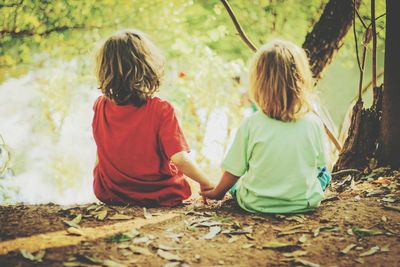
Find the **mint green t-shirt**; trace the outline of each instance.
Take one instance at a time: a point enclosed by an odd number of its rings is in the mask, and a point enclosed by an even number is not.
[[[244,209],[251,212],[276,213],[285,213],[302,212],[316,208],[323,198],[324,194],[317,177],[318,173],[318,167],[326,166],[325,146],[325,137],[322,123],[316,115],[309,113],[293,122],[284,122],[270,118],[263,113],[258,111],[247,118],[239,128],[232,144],[222,164],[222,168],[234,175],[240,177],[236,193],[237,202]]]

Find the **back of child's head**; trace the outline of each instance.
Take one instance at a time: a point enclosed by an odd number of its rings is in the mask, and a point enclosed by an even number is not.
[[[136,106],[140,106],[144,104],[148,98],[153,96],[160,86],[160,82],[163,72],[163,61],[155,45],[141,32],[134,30],[124,30],[113,35],[103,44],[98,53],[97,58],[97,74],[100,88],[102,92],[107,98],[120,105],[132,104]]]
[[[313,81],[311,72],[307,57],[304,50],[298,46],[290,42],[282,40],[276,40],[266,44],[259,49],[253,59],[250,69],[250,94],[253,100],[266,115],[272,118],[283,121],[291,121],[295,120],[311,110],[311,106],[308,93],[311,89],[313,85]]]

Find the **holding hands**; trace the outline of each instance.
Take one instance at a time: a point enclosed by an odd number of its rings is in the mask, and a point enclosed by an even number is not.
[[[220,181],[216,187],[214,188],[208,189],[204,188],[204,190],[201,186],[201,190],[200,195],[206,198],[210,199],[219,200],[223,199],[227,191],[238,181],[239,177],[232,174],[226,171],[225,171],[222,176]]]

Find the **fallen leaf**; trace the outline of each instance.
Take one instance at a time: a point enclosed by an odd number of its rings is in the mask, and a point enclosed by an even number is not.
[[[320,227],[320,231],[336,232],[337,232],[341,230],[341,227],[337,226],[322,226],[324,227]]]
[[[165,264],[161,267],[180,267],[182,266],[181,263],[182,262],[170,262]]]
[[[357,261],[355,262],[362,264],[364,264],[364,260],[362,258],[358,258],[354,260]]]
[[[251,248],[255,246],[254,244],[245,244],[241,247],[244,249],[248,249]]]
[[[281,232],[280,232],[276,235],[279,237],[287,235],[289,235],[301,233],[309,233],[309,230],[308,230],[298,229],[300,230],[296,230]]]
[[[132,238],[134,238],[140,235],[140,232],[135,228],[133,229],[129,232],[126,232],[125,234]]]
[[[70,261],[72,262],[63,262],[63,266],[68,267],[75,267],[82,266],[82,263],[80,262],[74,261]]]
[[[120,254],[126,257],[132,258],[134,253],[132,251],[125,249],[124,249],[118,253],[120,253]]]
[[[244,234],[244,235],[252,233],[252,231],[242,229],[238,230],[234,229],[228,229],[221,232],[221,233],[229,235],[240,235]]]
[[[179,248],[177,248],[161,244],[157,245],[156,247],[165,251],[168,251],[179,250]]]
[[[94,264],[102,264],[103,262],[102,260],[97,258],[98,257],[93,256],[78,254],[75,255],[78,260],[82,262]]]
[[[313,236],[316,237],[319,235],[320,231],[320,227],[316,228],[313,232]]]
[[[26,259],[31,260],[29,261],[34,261],[35,259],[35,257],[29,252],[23,249],[21,249],[20,252],[22,256]]]
[[[180,238],[181,238],[185,235],[182,233],[169,233],[165,235],[165,236],[174,240],[177,242],[181,241],[180,240]]]
[[[306,260],[297,258],[292,262],[300,264],[304,266],[311,267],[320,267],[320,265]]]
[[[143,237],[138,237],[133,239],[133,243],[135,244],[148,243],[150,242],[150,238],[147,236],[141,236]]]
[[[245,234],[246,238],[250,240],[255,240],[255,238],[250,234]]]
[[[362,257],[369,256],[374,254],[380,250],[379,246],[375,246],[373,247],[372,247],[367,251],[363,253],[362,253],[358,256]]]
[[[124,264],[110,259],[106,259],[108,260],[104,260],[102,263],[103,266],[110,267],[124,267],[128,266]]]
[[[274,230],[282,232],[287,231],[289,231],[305,227],[305,225],[303,224],[298,224],[293,226],[282,228],[274,226],[271,228]]]
[[[306,235],[303,234],[299,239],[298,242],[301,243],[305,243],[307,239]]]
[[[222,223],[217,221],[206,221],[204,222],[198,223],[191,225],[194,227],[208,227],[222,225]]]
[[[308,252],[303,250],[295,250],[297,251],[282,253],[283,256],[291,258],[292,257],[299,257],[304,256],[308,254]]]
[[[380,230],[376,229],[367,229],[355,227],[352,228],[352,229],[355,234],[360,237],[370,236],[379,235],[383,234],[384,233]]]
[[[384,245],[386,246],[381,247],[381,252],[389,252],[390,250],[389,245]]]
[[[130,245],[129,248],[133,253],[137,254],[148,255],[152,255],[152,254],[147,248],[139,247],[141,246]]]
[[[347,231],[348,234],[352,236],[354,235],[354,233],[352,229],[350,227]]]
[[[72,235],[81,236],[85,234],[82,231],[82,230],[79,229],[74,227],[68,227],[70,228],[66,228],[68,229],[66,230],[68,234]]]
[[[228,243],[232,243],[237,241],[238,239],[239,241],[239,237],[235,235],[236,236],[232,236],[228,239]]]
[[[45,254],[45,250],[41,250],[34,255],[35,254],[30,253],[30,252],[23,249],[21,249],[20,252],[23,257],[28,260],[38,262],[42,262],[42,260]]]
[[[275,214],[275,218],[280,219],[278,220],[282,220],[286,218],[286,216],[281,214]]]
[[[64,221],[65,224],[71,227],[79,228],[80,227],[79,224],[80,223],[82,218],[82,214],[78,214],[73,220],[69,221]]]
[[[382,185],[389,185],[391,183],[391,179],[388,177],[380,177],[376,180],[372,182],[374,183]]]
[[[396,200],[392,198],[388,197],[384,197],[386,198],[382,198],[382,201],[392,203],[396,202]]]
[[[290,248],[296,248],[300,247],[296,244],[291,243],[287,243],[276,241],[272,241],[270,242],[264,243],[262,246],[262,248],[269,249],[273,249]]]
[[[285,220],[291,221],[295,221],[301,223],[303,223],[305,220],[305,216],[303,215],[298,215],[294,216],[286,217]]]
[[[121,214],[117,213],[107,219],[114,220],[128,220],[133,218],[133,216],[125,215],[126,214]]]
[[[204,239],[208,240],[212,239],[217,235],[220,233],[221,229],[222,228],[218,226],[214,226],[210,228],[209,233],[208,233],[201,238]]]
[[[369,191],[366,195],[368,197],[377,196],[385,193],[385,191],[383,190],[371,190],[373,191]]]
[[[148,212],[146,208],[143,208],[144,218],[147,219],[152,219],[153,217],[153,215],[149,212]]]
[[[75,261],[78,259],[74,256],[69,256],[67,259],[67,261],[71,262],[69,261]]]
[[[73,205],[71,206],[64,206],[59,210],[64,211],[68,211],[74,209],[79,208],[79,206]]]
[[[125,249],[129,248],[130,245],[127,241],[126,243],[122,243],[117,246],[117,248],[121,249]]]
[[[390,210],[392,210],[400,212],[400,207],[392,205],[386,204],[388,205],[384,205],[384,208]]]
[[[96,218],[97,220],[101,220],[101,221],[105,219],[107,216],[108,211],[106,209],[96,212],[94,212],[92,213],[95,219]]]
[[[182,261],[181,257],[179,257],[179,256],[166,251],[164,251],[160,249],[157,250],[157,255],[164,259],[171,261]]]
[[[381,219],[382,222],[387,222],[387,217],[386,216],[382,216]]]
[[[322,203],[331,201],[335,201],[340,199],[338,195],[332,195],[334,196],[330,196],[325,198],[321,201]]]
[[[124,233],[118,233],[114,235],[108,238],[107,237],[107,241],[111,242],[118,243],[126,241],[130,241],[132,238],[128,235]]]
[[[342,250],[341,249],[340,254],[345,255],[352,249],[358,245],[355,244],[351,244],[347,246]]]
[[[199,262],[201,261],[201,256],[197,254],[195,255],[194,256],[194,261],[198,263]]]
[[[185,215],[192,215],[199,216],[203,216],[206,214],[203,212],[198,212],[193,210],[189,210],[191,211],[185,212]]]
[[[98,208],[99,205],[95,204],[93,204],[86,208],[87,211],[96,210],[94,209]]]

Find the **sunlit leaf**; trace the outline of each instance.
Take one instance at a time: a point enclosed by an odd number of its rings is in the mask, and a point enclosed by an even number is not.
[[[376,246],[372,247],[367,251],[363,253],[362,253],[358,256],[363,257],[372,255],[376,253],[380,250],[379,246]]]
[[[108,219],[113,220],[128,220],[133,218],[133,216],[126,215],[124,214],[120,214],[118,213],[113,215],[109,217],[108,218]]]
[[[376,229],[367,229],[363,228],[353,227],[352,230],[356,235],[360,237],[371,236],[377,235],[381,235],[384,233],[380,230]]]
[[[273,249],[290,248],[298,248],[299,246],[297,244],[284,242],[276,241],[269,241],[271,242],[267,242],[262,245],[262,248],[267,249]]]
[[[116,234],[106,239],[110,242],[114,242],[118,243],[126,241],[130,241],[132,238],[128,235],[124,233],[120,233]]]
[[[133,253],[137,254],[148,255],[152,255],[152,253],[146,248],[141,247],[133,245],[130,245],[129,248]]]
[[[351,244],[345,247],[345,248],[340,251],[340,252],[342,255],[346,255],[350,250],[357,246],[356,244]]]
[[[76,216],[73,220],[69,221],[64,221],[65,224],[71,227],[79,228],[79,223],[80,223],[82,218],[82,214],[80,214]]]
[[[179,256],[166,251],[164,251],[160,249],[157,250],[157,255],[164,259],[171,261],[182,261],[181,257]]]
[[[214,227],[211,227],[208,233],[201,238],[204,239],[208,240],[212,239],[221,232],[221,227],[217,226],[212,226]]]

